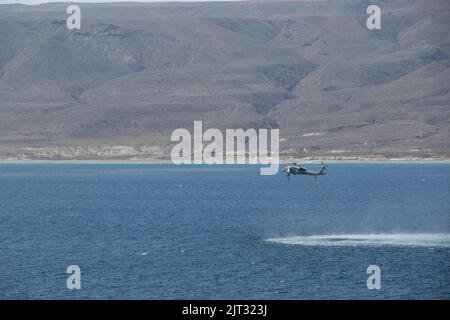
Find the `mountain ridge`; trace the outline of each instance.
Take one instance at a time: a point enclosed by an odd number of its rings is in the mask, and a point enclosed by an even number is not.
[[[267,1],[200,3],[130,3],[82,4],[82,27],[80,31],[69,31],[65,26],[67,4],[57,3],[33,6],[0,5],[0,160],[90,160],[169,159],[172,145],[170,139],[171,132],[178,127],[192,130],[194,120],[203,120],[205,128],[279,128],[281,158],[366,159],[450,159],[450,153],[450,27],[450,4],[445,1],[401,0],[375,1],[342,0],[338,1]],[[378,4],[382,11],[382,30],[368,30],[365,25],[368,4]]]

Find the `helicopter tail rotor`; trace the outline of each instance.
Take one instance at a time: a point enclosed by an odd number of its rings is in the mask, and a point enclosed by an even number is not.
[[[326,169],[328,166],[326,163],[325,165],[323,161],[321,161],[321,171],[320,169],[321,174],[326,174]]]

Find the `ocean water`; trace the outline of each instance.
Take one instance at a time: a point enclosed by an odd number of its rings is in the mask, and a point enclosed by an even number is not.
[[[175,166],[166,164],[0,164],[0,299],[445,299],[450,299],[450,164],[337,164],[331,163],[327,174],[316,180],[306,176],[294,176],[290,182],[281,174],[274,176],[259,176],[259,166]],[[69,290],[66,286],[66,267],[77,264],[81,270],[81,290]],[[366,285],[368,265],[378,265],[381,270],[381,289],[369,290]]]

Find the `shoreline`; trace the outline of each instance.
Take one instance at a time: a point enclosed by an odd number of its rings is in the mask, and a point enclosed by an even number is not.
[[[0,159],[0,165],[5,164],[115,164],[119,165],[136,164],[141,164],[145,165],[154,164],[173,164],[171,160],[158,160],[156,159],[136,160],[73,160],[6,160]],[[325,163],[358,164],[362,163],[373,164],[404,164],[408,163],[425,164],[450,164],[450,159],[414,159],[406,158],[384,159],[369,159],[343,159],[323,160],[324,164]],[[314,163],[320,163],[322,160],[302,159],[303,158],[291,159],[287,159],[280,159],[279,164],[283,165],[295,162],[316,164]],[[215,165],[254,165],[267,166],[263,164],[230,164],[225,163]],[[198,165],[198,164],[182,164],[185,165]],[[199,164],[204,165],[206,164]]]

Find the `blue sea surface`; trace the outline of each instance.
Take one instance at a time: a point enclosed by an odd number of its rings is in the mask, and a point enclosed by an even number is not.
[[[325,177],[294,176],[290,182],[282,174],[261,177],[258,166],[176,166],[169,164],[0,164],[0,299],[450,299],[450,164],[359,164],[331,163]],[[81,290],[69,290],[66,286],[68,265],[78,265],[81,269]],[[378,265],[381,270],[381,288],[370,290],[366,286],[368,265]]]

